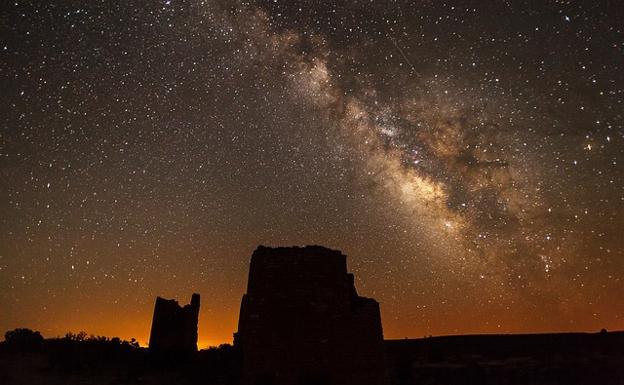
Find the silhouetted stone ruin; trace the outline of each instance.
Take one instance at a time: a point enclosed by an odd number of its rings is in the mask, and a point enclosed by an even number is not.
[[[156,298],[149,343],[149,348],[151,351],[164,353],[180,353],[193,352],[197,351],[197,329],[200,300],[199,294],[192,294],[191,303],[182,307],[174,300],[169,300],[159,297]]]
[[[358,296],[355,288],[353,275],[347,273],[346,258],[341,252],[318,246],[279,248],[271,248],[260,246],[254,252],[251,259],[247,292],[242,299],[238,330],[234,337],[234,346],[242,355],[242,385],[270,384],[277,385],[311,384],[354,385],[378,385],[387,383],[386,376],[382,327],[378,302],[373,299]]]

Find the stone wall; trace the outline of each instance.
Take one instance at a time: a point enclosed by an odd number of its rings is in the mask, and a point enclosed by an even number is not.
[[[247,293],[243,296],[238,328],[234,343],[242,358],[242,381],[243,385],[270,384],[278,385],[317,384],[348,385],[355,384],[386,384],[382,327],[378,302],[373,299],[358,296],[353,281],[353,275],[347,273],[346,258],[341,252],[318,246],[279,248],[269,248],[260,246],[253,254],[251,259]]]
[[[191,303],[182,307],[174,300],[169,300],[159,297],[156,300],[149,343],[149,347],[150,351],[161,352],[193,352],[197,350],[197,328],[200,302],[200,298],[199,294],[192,294]]]

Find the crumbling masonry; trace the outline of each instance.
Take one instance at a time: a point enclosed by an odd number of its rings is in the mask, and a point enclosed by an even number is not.
[[[197,350],[197,328],[200,302],[200,298],[199,294],[193,294],[191,300],[190,304],[180,307],[177,301],[164,299],[158,296],[155,305],[150,336],[149,345],[150,351],[161,352],[181,353],[194,352]]]
[[[286,385],[306,384],[359,385],[378,385],[387,383],[384,360],[383,337],[379,305],[374,299],[357,296],[353,275],[347,273],[346,258],[341,252],[318,246],[279,248],[271,248],[260,246],[254,252],[251,259],[247,292],[242,299],[238,329],[234,341],[235,348],[240,352],[242,360],[242,385],[261,384]]]

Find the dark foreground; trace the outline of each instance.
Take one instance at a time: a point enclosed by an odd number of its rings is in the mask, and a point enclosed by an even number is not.
[[[414,340],[394,340],[386,341],[386,352],[393,379],[392,384],[449,385],[470,384],[511,385],[521,384],[542,385],[550,384],[583,385],[597,384],[608,385],[624,385],[624,331],[592,334],[577,333],[563,334],[501,335],[483,335],[438,337]]]
[[[386,340],[387,365],[393,384],[438,384],[442,385],[477,384],[541,384],[579,384],[624,385],[624,331],[592,334],[494,335],[437,337],[414,340]],[[0,343],[0,384],[236,384],[238,371],[236,352],[228,345],[201,351],[192,356],[157,357],[133,343],[112,339],[71,335],[67,337],[17,344]]]

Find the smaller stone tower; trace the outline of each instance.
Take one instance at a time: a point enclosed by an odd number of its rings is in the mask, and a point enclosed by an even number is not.
[[[155,305],[150,336],[149,345],[150,350],[156,352],[184,353],[197,351],[197,329],[200,301],[200,295],[195,293],[192,296],[190,304],[181,307],[176,300],[168,300],[157,296]]]

